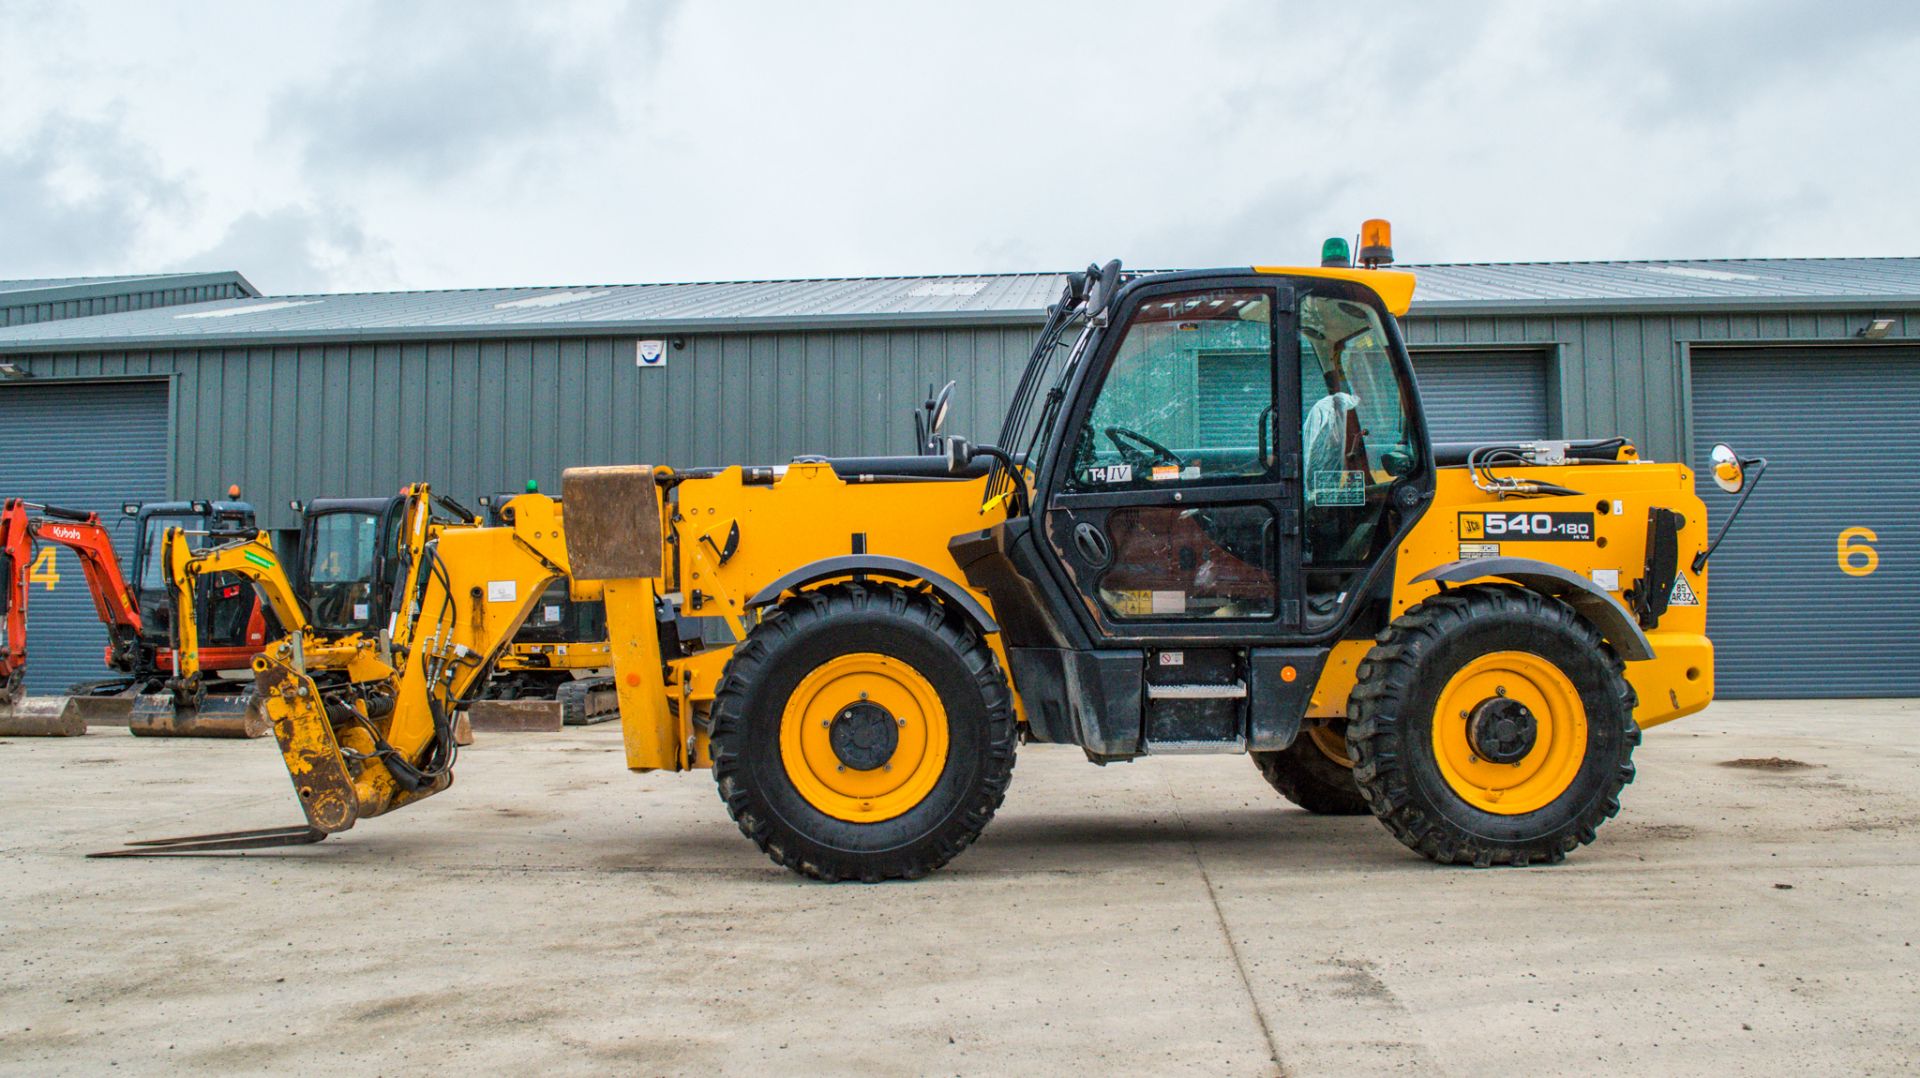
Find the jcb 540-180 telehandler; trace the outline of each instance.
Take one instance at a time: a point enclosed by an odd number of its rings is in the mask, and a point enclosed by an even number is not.
[[[917,877],[947,862],[979,836],[1004,797],[1020,741],[1074,744],[1100,764],[1168,753],[1248,754],[1280,793],[1317,812],[1374,814],[1405,844],[1433,860],[1487,865],[1560,861],[1618,810],[1642,728],[1700,710],[1712,699],[1713,650],[1705,634],[1707,527],[1687,466],[1644,462],[1625,441],[1433,446],[1396,321],[1413,294],[1413,277],[1371,267],[1389,257],[1382,224],[1368,223],[1361,267],[1247,268],[1124,277],[1117,262],[1072,278],[1049,314],[995,445],[942,435],[943,401],[922,418],[941,456],[795,460],[783,466],[680,470],[625,467],[569,470],[560,503],[534,493],[515,499],[510,527],[441,530],[393,635],[393,668],[374,683],[330,680],[283,642],[257,660],[258,682],[308,823],[274,841],[311,841],[445,788],[452,778],[446,728],[553,580],[595,584],[606,604],[627,766],[635,770],[710,768],[740,830],[780,865],[826,880]],[[686,618],[725,618],[737,642],[709,647],[677,631]],[[1717,452],[1714,477],[1737,489],[1745,461]]]

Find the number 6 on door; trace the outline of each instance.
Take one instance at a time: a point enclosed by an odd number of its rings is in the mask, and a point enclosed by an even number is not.
[[[1840,570],[1847,575],[1861,577],[1870,575],[1877,570],[1879,563],[1878,551],[1869,544],[1877,541],[1877,534],[1867,527],[1850,527],[1841,531],[1837,538],[1837,560]]]

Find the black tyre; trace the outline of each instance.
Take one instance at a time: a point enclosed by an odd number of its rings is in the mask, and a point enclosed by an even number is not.
[[[1344,721],[1328,725],[1308,726],[1285,750],[1250,753],[1255,765],[1271,786],[1289,801],[1310,812],[1326,815],[1361,815],[1370,811],[1368,803],[1355,783],[1350,761],[1346,756]]]
[[[1474,586],[1452,590],[1416,605],[1391,624],[1359,667],[1359,681],[1349,703],[1348,741],[1356,782],[1375,814],[1401,842],[1434,861],[1475,865],[1553,863],[1594,838],[1598,827],[1619,810],[1621,789],[1635,776],[1631,756],[1641,734],[1632,717],[1636,699],[1620,660],[1592,625],[1563,603],[1534,592],[1506,586]]]
[[[975,840],[1001,804],[1014,766],[1016,733],[1010,690],[995,657],[969,622],[932,598],[887,584],[843,584],[800,594],[768,613],[735,649],[712,706],[714,772],[720,793],[739,828],[776,862],[809,877],[830,881],[917,878],[945,864]]]

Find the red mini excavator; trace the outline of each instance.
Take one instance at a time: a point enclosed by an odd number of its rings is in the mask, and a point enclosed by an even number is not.
[[[0,502],[0,635],[0,703],[0,732],[12,732],[6,727],[14,720],[14,712],[24,695],[24,676],[26,656],[26,576],[32,559],[30,525],[25,504],[16,498]]]
[[[123,508],[139,524],[132,584],[122,572],[109,529],[97,514],[13,499],[0,508],[0,546],[7,563],[6,613],[7,641],[0,673],[5,675],[6,699],[17,703],[23,688],[26,638],[26,572],[36,542],[52,542],[75,552],[99,618],[108,631],[105,664],[121,676],[86,688],[94,696],[132,690],[139,693],[129,728],[140,736],[258,737],[268,731],[264,718],[252,709],[244,680],[196,687],[185,706],[176,706],[176,694],[162,693],[174,671],[166,587],[158,545],[168,526],[210,533],[252,531],[252,507],[239,501],[129,503]],[[243,580],[208,579],[203,602],[209,613],[208,645],[201,649],[202,669],[250,672],[251,661],[269,637],[266,616],[252,590]]]

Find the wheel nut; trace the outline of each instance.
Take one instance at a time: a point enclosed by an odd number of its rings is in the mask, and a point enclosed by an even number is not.
[[[903,729],[906,725],[906,720],[902,718],[897,720],[897,725]]]
[[[835,766],[838,772],[843,772],[847,769],[844,764]]]

